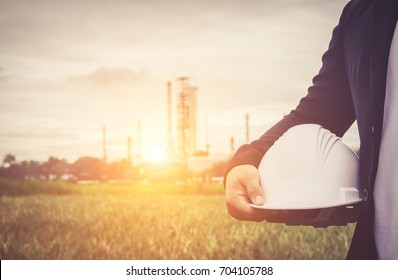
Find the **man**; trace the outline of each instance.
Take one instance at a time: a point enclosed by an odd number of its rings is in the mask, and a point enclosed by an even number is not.
[[[361,211],[347,258],[352,259],[398,259],[398,154],[394,146],[398,141],[398,28],[396,28],[398,12],[398,0],[351,0],[344,9],[338,24],[334,30],[328,50],[322,57],[322,67],[319,74],[315,76],[306,96],[302,98],[296,109],[286,116],[257,140],[247,145],[240,147],[231,161],[225,181],[227,210],[236,219],[259,221],[266,219],[270,214],[265,211],[251,208],[248,203],[262,205],[267,194],[263,194],[259,182],[258,166],[263,156],[276,140],[291,127],[305,123],[317,123],[341,137],[357,119],[361,144],[360,153],[360,181],[363,201]]]

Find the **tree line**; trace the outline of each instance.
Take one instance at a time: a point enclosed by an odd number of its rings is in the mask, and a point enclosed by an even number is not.
[[[178,180],[184,180],[191,176],[223,176],[226,169],[227,162],[219,162],[212,167],[199,174],[193,174],[187,171],[186,165],[177,164],[164,166],[148,165],[143,164],[133,166],[129,160],[123,159],[109,162],[99,158],[86,156],[80,158],[73,162],[69,162],[65,159],[58,158],[53,156],[49,157],[47,161],[42,162],[31,160],[17,161],[16,156],[12,154],[8,154],[4,156],[2,164],[0,168],[0,177],[18,180],[40,179],[45,180],[61,180],[73,182],[88,180],[86,181],[135,180],[139,179]]]

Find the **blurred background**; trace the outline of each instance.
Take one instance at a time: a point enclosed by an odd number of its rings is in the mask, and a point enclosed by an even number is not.
[[[229,160],[239,146],[254,140],[295,107],[310,85],[312,78],[320,69],[322,55],[327,48],[334,27],[347,0],[329,1],[299,0],[210,1],[178,0],[165,1],[91,0],[50,1],[2,0],[0,4],[0,183],[1,242],[0,257],[5,258],[203,258],[343,258],[351,236],[352,228],[328,229],[323,233],[328,238],[331,231],[339,230],[339,238],[315,244],[313,239],[320,234],[313,230],[300,229],[303,233],[291,238],[304,245],[282,255],[264,247],[264,234],[274,232],[274,238],[285,238],[279,232],[293,229],[272,225],[240,223],[232,220],[224,210],[222,178]],[[152,226],[154,220],[163,232],[170,232],[171,245],[147,255],[145,249],[161,244],[151,240],[150,230],[137,229],[133,221],[146,220],[136,224]],[[209,224],[198,231],[213,232],[208,228],[225,223],[224,228],[238,233],[226,241],[223,231],[208,235],[194,232],[195,224]],[[342,139],[355,150],[359,147],[355,124]],[[178,214],[174,225],[168,224],[169,212],[158,218],[165,204]],[[207,253],[191,252],[190,243],[209,248]],[[24,224],[34,232],[30,239],[16,233],[23,232]],[[188,208],[193,211],[188,222],[182,216]],[[73,213],[87,213],[87,220]],[[76,225],[81,225],[80,233],[74,234]],[[231,250],[219,254],[221,246]],[[90,232],[94,224],[102,228]],[[153,207],[152,211],[141,212],[146,207]],[[136,242],[130,241],[142,231]],[[44,225],[54,231],[43,231]],[[153,239],[163,238],[154,233]],[[109,230],[109,237],[102,235]]]

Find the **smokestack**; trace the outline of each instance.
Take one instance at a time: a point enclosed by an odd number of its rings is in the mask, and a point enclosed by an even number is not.
[[[250,142],[249,135],[249,114],[246,114],[246,143],[249,143]]]
[[[231,155],[233,155],[235,151],[234,137],[230,137],[230,147]]]
[[[103,143],[103,153],[102,158],[105,162],[107,160],[106,147],[106,127],[104,124],[102,131],[103,137],[102,141],[103,139],[102,143],[103,141],[102,145]]]
[[[171,84],[170,80],[167,84],[167,99],[168,123],[168,152],[171,153],[172,149],[172,109],[171,104],[172,100],[171,91]]]
[[[208,140],[208,112],[206,109],[205,122],[205,136],[206,148],[206,152],[208,156],[209,154],[209,150],[210,146]]]
[[[132,139],[133,138],[129,137],[127,139],[127,158],[130,163],[132,162],[132,152],[131,154],[132,148]]]
[[[137,124],[137,128],[138,134],[137,132],[138,138],[137,136],[138,140],[138,156],[141,160],[142,156],[141,143],[141,120],[138,120]]]

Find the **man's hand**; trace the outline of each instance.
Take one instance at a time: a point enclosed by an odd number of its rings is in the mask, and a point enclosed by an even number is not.
[[[227,175],[226,182],[226,203],[227,209],[230,215],[239,220],[262,221],[270,215],[270,211],[252,208],[248,203],[252,203],[260,206],[264,204],[264,195],[260,183],[260,177],[257,168],[251,165],[240,165],[231,169]]]

